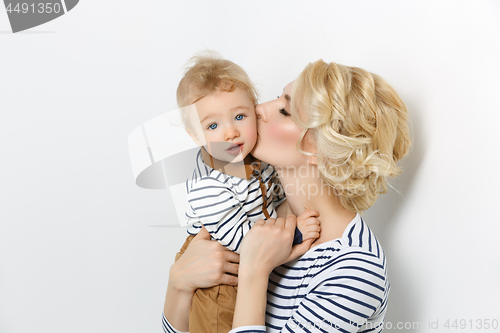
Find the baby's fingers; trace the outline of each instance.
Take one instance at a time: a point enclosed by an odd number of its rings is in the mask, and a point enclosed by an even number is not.
[[[307,225],[303,228],[305,233],[311,231],[315,232],[319,232],[321,231],[321,227],[319,223],[311,223]]]
[[[306,222],[303,224],[307,226],[312,225],[320,225],[320,220],[315,217],[311,217],[303,221]]]
[[[318,231],[308,231],[302,234],[302,241],[304,241],[310,239],[314,239],[319,238],[320,234],[320,232]]]
[[[313,239],[318,238],[321,231],[321,227],[318,219],[314,218],[310,218],[308,219],[303,221],[303,223],[300,227],[299,230],[301,231],[302,235],[302,239],[305,240],[313,238]]]
[[[319,212],[309,209],[307,209],[296,218],[298,219],[305,219],[313,217],[317,217],[319,216]]]
[[[320,225],[320,221],[315,217],[310,217],[310,218],[299,220],[297,224],[300,230],[308,227],[310,225]]]

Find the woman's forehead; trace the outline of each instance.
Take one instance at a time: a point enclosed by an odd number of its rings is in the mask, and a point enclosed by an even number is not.
[[[293,81],[289,83],[284,87],[283,92],[285,94],[289,94],[287,95],[291,96],[291,94],[293,87],[295,81]]]

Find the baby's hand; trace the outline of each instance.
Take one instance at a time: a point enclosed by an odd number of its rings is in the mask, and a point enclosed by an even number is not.
[[[302,234],[302,241],[309,239],[315,239],[319,237],[321,229],[320,228],[320,223],[318,219],[319,213],[315,211],[310,209],[306,209],[303,213],[297,216],[297,227]]]

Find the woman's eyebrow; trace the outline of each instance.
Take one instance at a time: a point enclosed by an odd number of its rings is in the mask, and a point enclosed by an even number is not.
[[[289,102],[291,102],[291,98],[288,94],[284,94],[284,98]]]

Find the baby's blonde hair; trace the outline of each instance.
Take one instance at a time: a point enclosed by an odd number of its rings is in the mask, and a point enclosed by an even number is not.
[[[187,69],[179,84],[177,91],[177,101],[179,108],[184,107],[194,103],[206,96],[218,91],[222,91],[231,92],[238,88],[245,90],[255,105],[257,104],[257,94],[253,84],[247,74],[242,68],[231,61],[222,58],[215,52],[211,51],[207,51],[200,54],[193,56],[188,63]]]
[[[318,168],[323,179],[332,187],[334,192],[340,199],[342,205],[350,211],[360,213],[373,205],[380,193],[387,193],[387,178],[399,175],[402,171],[395,163],[408,153],[411,141],[409,133],[407,108],[393,88],[379,76],[362,69],[319,60],[308,65],[295,81],[292,96],[292,113],[294,120],[304,128],[304,132],[296,147],[304,154],[314,155],[299,149],[306,130],[310,132],[317,145],[317,158]],[[308,118],[304,123],[298,116],[299,112]]]
[[[231,61],[224,59],[217,53],[213,51],[205,51],[194,56],[189,60],[186,71],[177,88],[177,102],[179,108],[184,108],[198,101],[204,97],[219,91],[233,92],[236,88],[241,88],[247,92],[254,105],[257,105],[258,96],[253,84],[247,74],[242,68]],[[186,109],[181,114],[184,125],[187,131],[191,133],[196,132],[193,127],[194,118],[198,120]]]

